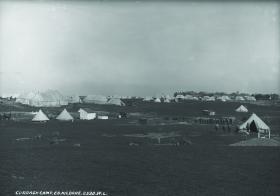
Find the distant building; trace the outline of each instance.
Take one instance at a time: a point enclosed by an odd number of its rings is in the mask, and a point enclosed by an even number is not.
[[[79,118],[82,120],[91,120],[95,119],[97,115],[96,114],[96,113],[89,109],[83,109],[81,108],[78,110],[79,114]]]
[[[203,112],[202,110],[203,114],[210,116],[214,116],[215,115],[215,111],[207,110],[203,110]]]
[[[97,116],[97,119],[106,120],[110,118],[107,116]]]

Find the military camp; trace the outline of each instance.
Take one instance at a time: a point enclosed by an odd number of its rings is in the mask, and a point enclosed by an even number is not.
[[[13,0],[0,0],[0,196],[280,196],[280,0],[247,0],[243,1],[199,0]]]
[[[279,175],[271,169],[278,170],[273,163],[279,161],[280,137],[279,113],[280,109],[279,103],[268,101],[237,101],[235,97],[227,95],[218,95],[213,99],[215,95],[183,94],[171,96],[153,96],[140,97],[127,96],[121,97],[98,95],[91,95],[71,96],[64,95],[58,91],[47,91],[47,93],[28,93],[22,94],[17,98],[1,98],[0,113],[1,117],[0,126],[2,148],[9,157],[2,165],[6,172],[7,186],[12,189],[12,185],[8,180],[18,183],[21,187],[26,187],[31,183],[34,188],[39,187],[42,181],[49,190],[52,183],[56,184],[60,183],[60,187],[67,187],[62,179],[67,178],[68,184],[77,189],[81,187],[85,189],[89,188],[92,183],[99,185],[98,189],[105,190],[114,195],[121,195],[125,188],[124,181],[129,180],[136,184],[136,175],[144,180],[148,174],[152,179],[156,179],[159,186],[169,183],[169,187],[176,193],[176,185],[170,184],[168,179],[172,178],[175,184],[186,183],[195,179],[200,182],[202,178],[195,175],[203,169],[205,181],[203,187],[212,193],[221,191],[216,188],[212,191],[210,180],[219,183],[219,179],[223,176],[225,189],[232,189],[231,181],[241,181],[246,175],[247,181],[253,183],[257,175],[254,168],[258,167],[263,176],[267,176],[266,180],[260,180],[263,184],[273,189],[278,189],[278,181],[272,180]],[[255,188],[239,187],[237,192],[251,195]],[[32,168],[28,173],[23,173],[18,164]],[[145,187],[153,193],[152,184]],[[118,187],[110,187],[110,183],[119,184]],[[141,190],[137,189],[137,195],[142,195]],[[19,155],[24,150],[26,155]],[[33,177],[41,180],[32,181]],[[50,93],[54,96],[45,96]],[[88,175],[89,172],[95,176]]]

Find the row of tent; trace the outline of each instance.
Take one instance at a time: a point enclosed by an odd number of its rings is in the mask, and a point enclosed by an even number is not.
[[[108,97],[101,95],[88,95],[81,99],[81,97],[77,95],[67,96],[62,95],[59,91],[55,90],[48,90],[44,92],[25,92],[17,96],[16,102],[32,106],[39,107],[58,107],[67,105],[70,103],[82,103],[107,104],[122,106],[126,105],[122,100],[122,98],[128,98],[130,97],[112,96]],[[199,97],[187,94],[187,95],[178,94],[177,96],[173,97],[168,95],[164,95],[155,97],[147,97],[143,98],[143,102],[144,101],[159,103],[163,102],[168,103],[173,101],[178,102],[185,100],[192,100],[213,101],[217,100],[224,101],[236,100],[239,101],[255,101],[256,99],[252,96],[237,96],[234,98],[230,98],[229,96],[225,95],[217,97],[213,96],[207,96]]]
[[[236,109],[235,110],[236,112],[247,113],[248,111],[248,110],[245,106],[241,105]],[[205,114],[206,114],[210,116],[214,116],[216,114],[215,111],[209,110],[204,110],[202,111],[204,115]]]
[[[260,137],[260,133],[268,133],[270,139],[270,129],[265,122],[260,119],[254,112],[246,121],[239,126],[239,130],[247,132],[253,131],[254,132],[258,132],[258,137]],[[83,120],[92,120],[96,118],[101,119],[108,119],[108,116],[104,116],[104,115],[97,116],[95,112],[92,112],[82,108],[77,111],[80,113],[80,119]],[[65,109],[56,117],[57,120],[64,121],[73,121],[74,119],[69,112]],[[41,109],[40,109],[38,113],[36,114],[32,120],[32,121],[43,122],[48,121],[49,119],[46,114],[45,115]],[[242,105],[237,109],[242,112],[246,109],[248,113],[248,110]]]
[[[84,104],[85,103],[89,103],[100,104],[108,104],[112,105],[125,106],[125,104],[121,99],[121,98],[116,97],[112,97],[108,99],[106,96],[100,95],[89,95],[87,96],[83,99]]]
[[[80,108],[78,111],[79,113],[79,118],[82,120],[92,120],[97,118],[100,119],[107,119],[109,118],[108,115],[99,115],[97,116],[96,112],[92,112],[85,109]],[[74,117],[65,109],[56,117],[56,120],[65,121],[74,121]],[[45,122],[49,120],[50,120],[46,114],[40,109],[35,115],[32,120],[32,121],[37,122]]]
[[[84,109],[80,108],[78,111],[80,115],[80,119],[85,120],[91,120],[96,118],[97,116],[95,112],[91,111],[88,109]],[[58,120],[71,121],[75,120],[74,119],[69,112],[65,109],[55,118]],[[47,116],[44,114],[42,110],[39,110],[39,111],[34,117],[32,120],[33,121],[45,121],[49,120]],[[239,112],[248,112],[248,110],[245,106],[241,105],[234,111]],[[99,118],[101,119],[107,118],[102,115],[99,116],[103,116]]]
[[[44,92],[25,92],[21,94],[16,98],[16,102],[32,106],[39,107],[58,107],[67,105],[70,103],[79,103],[84,102],[84,103],[105,104],[109,104],[114,105],[123,106],[126,104],[118,97],[113,97],[107,98],[106,96],[98,95],[90,95],[86,96],[82,101],[79,95],[66,96],[62,95],[59,91],[55,90],[48,90]]]
[[[206,101],[215,101],[217,100],[222,101],[224,102],[233,100],[238,101],[256,101],[255,97],[251,96],[237,96],[234,98],[230,98],[230,97],[226,95],[217,97],[213,96],[206,96],[200,97],[189,95],[188,94],[184,96],[184,95],[179,94],[174,97],[166,96],[156,97],[152,97],[146,96],[148,97],[143,98],[143,101],[149,102],[153,102],[158,103],[163,102],[168,103],[172,101],[178,102],[186,100],[192,100],[199,101],[197,100]]]

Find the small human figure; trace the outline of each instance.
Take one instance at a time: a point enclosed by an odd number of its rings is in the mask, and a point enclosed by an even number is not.
[[[215,130],[218,131],[219,127],[219,124],[216,124],[215,126]]]

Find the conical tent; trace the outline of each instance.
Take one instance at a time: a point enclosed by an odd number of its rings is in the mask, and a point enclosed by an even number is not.
[[[248,112],[248,110],[245,106],[241,105],[234,111],[239,112]]]
[[[268,130],[269,132],[270,128],[266,125],[266,123],[261,120],[257,115],[253,113],[246,122],[245,122],[239,126],[239,129],[242,130],[252,129],[256,129],[260,131],[263,131]]]
[[[161,103],[161,102],[160,98],[157,98],[153,101],[156,103]]]
[[[36,114],[32,120],[33,121],[44,122],[42,121],[47,121],[50,119],[42,112],[41,108],[37,114]]]
[[[55,118],[58,120],[67,121],[71,121],[75,119],[70,115],[66,109],[65,109]]]

